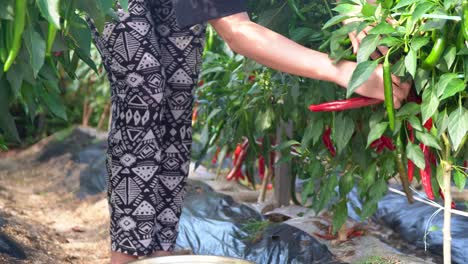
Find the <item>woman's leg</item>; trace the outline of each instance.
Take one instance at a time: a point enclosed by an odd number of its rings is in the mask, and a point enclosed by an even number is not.
[[[165,91],[166,105],[164,115],[165,134],[163,136],[163,147],[164,157],[160,174],[157,194],[161,202],[156,207],[157,242],[154,246],[156,256],[168,255],[174,248],[178,234],[179,220],[181,214],[183,201],[185,193],[185,183],[189,172],[192,138],[192,109],[194,90],[198,81],[198,77],[201,67],[205,33],[205,25],[197,25],[185,28],[178,28],[175,18],[171,0],[153,0],[152,13],[162,57],[163,68],[167,77]]]
[[[162,149],[162,136],[165,132],[165,128],[162,123],[165,104],[164,91],[166,82],[159,49],[151,18],[150,9],[147,5],[148,0],[129,0],[129,13],[119,10],[119,21],[108,23],[102,35],[94,31],[95,41],[103,57],[104,64],[108,72],[112,91],[112,126],[109,134],[107,159],[108,179],[108,192],[110,215],[110,227],[112,258],[112,263],[123,263],[138,256],[146,256],[152,254],[157,243],[155,239],[157,209],[160,203],[157,190],[160,188],[159,175],[161,169]]]

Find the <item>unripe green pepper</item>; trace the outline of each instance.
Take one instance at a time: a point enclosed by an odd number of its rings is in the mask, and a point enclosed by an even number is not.
[[[431,51],[424,61],[423,60],[422,67],[425,69],[432,69],[437,63],[445,50],[446,42],[445,34],[443,34],[443,35],[437,38]]]
[[[15,9],[14,26],[12,46],[9,52],[8,57],[3,68],[6,73],[14,62],[21,48],[22,36],[25,28],[25,24],[27,8],[26,3],[27,5],[27,0],[15,0]]]

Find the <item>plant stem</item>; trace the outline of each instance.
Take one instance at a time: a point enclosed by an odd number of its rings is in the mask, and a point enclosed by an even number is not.
[[[444,159],[441,163],[443,167],[444,171],[443,176],[443,191],[445,196],[444,205],[444,215],[443,238],[443,250],[444,264],[451,264],[451,206],[452,202],[451,189],[451,173],[453,168],[450,160],[450,155],[451,149],[450,142],[446,134],[443,132],[442,137],[445,147],[445,155]]]

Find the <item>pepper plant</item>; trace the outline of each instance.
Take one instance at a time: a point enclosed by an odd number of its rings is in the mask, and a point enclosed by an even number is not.
[[[113,8],[115,1],[111,0],[69,0],[65,1],[55,0],[0,0],[1,9],[0,14],[0,96],[0,145],[20,141],[16,121],[16,111],[11,111],[19,107],[29,116],[30,124],[35,125],[38,117],[44,113],[67,121],[67,112],[61,98],[66,87],[62,86],[60,81],[61,77],[60,73],[62,69],[73,79],[80,60],[85,62],[92,69],[97,71],[96,65],[91,58],[91,33],[85,20],[85,14],[95,21],[98,28],[102,29],[106,20],[114,15]],[[120,0],[122,7],[127,8],[129,0]]]
[[[466,1],[449,0],[445,1],[385,0],[372,4],[358,0],[345,0],[337,4],[303,1],[265,1],[254,2],[252,17],[258,22],[309,47],[328,52],[336,61],[344,59],[357,61],[358,65],[346,91],[332,84],[292,76],[272,71],[227,51],[218,49],[207,57],[202,77],[205,83],[200,89],[201,114],[197,124],[202,130],[202,142],[206,145],[205,149],[220,147],[227,149],[223,154],[231,151],[247,137],[250,143],[262,141],[261,148],[251,143],[245,168],[248,175],[254,174],[255,160],[260,155],[267,158],[276,140],[283,143],[273,149],[284,153],[280,162],[293,162],[294,175],[306,180],[302,194],[302,204],[312,198],[311,207],[318,211],[327,208],[334,212],[334,230],[338,230],[347,218],[348,195],[355,186],[364,207],[355,209],[363,219],[373,214],[379,201],[387,191],[387,181],[397,175],[407,194],[409,203],[413,201],[409,183],[417,180],[421,183],[428,199],[439,201],[445,194],[447,214],[452,206],[450,191],[451,182],[461,189],[465,188],[468,153],[467,135],[468,123],[467,81],[468,77],[467,20]],[[398,111],[393,108],[392,101],[382,102],[366,98],[357,98],[353,93],[370,75],[378,64],[384,64],[387,99],[391,96],[390,73],[413,83],[413,89],[407,103]],[[274,139],[276,129],[282,121],[291,121],[294,133],[292,138]],[[357,54],[353,54],[349,33],[364,31],[368,34],[362,41]],[[379,46],[386,46],[390,51],[379,58],[371,59],[371,55]],[[343,24],[348,18],[358,18],[355,22]],[[449,250],[445,249],[445,257],[450,259]]]

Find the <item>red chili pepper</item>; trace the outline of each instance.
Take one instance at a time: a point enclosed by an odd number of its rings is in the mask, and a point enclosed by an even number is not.
[[[331,139],[331,129],[329,126],[325,131],[322,137],[323,142],[329,151],[333,158],[334,157],[336,156],[336,150]]]
[[[218,146],[217,149],[214,156],[213,155],[212,163],[213,165],[217,163],[218,156],[220,151],[220,149]]]
[[[247,154],[248,139],[247,141],[246,139],[242,145],[239,144],[236,148],[234,152],[233,167],[229,173],[226,178],[227,180],[231,180],[234,178],[237,180],[241,179],[245,179],[245,177],[242,173],[242,164]]]
[[[204,81],[203,79],[199,81],[198,86],[203,86],[205,82]]]
[[[414,171],[415,165],[412,160],[408,159],[408,177],[409,183],[411,183],[414,177]],[[412,143],[414,143],[415,137],[414,130],[410,124],[408,122],[407,128],[408,126],[409,136],[409,141]]]
[[[251,81],[251,83],[255,82],[256,78],[256,76],[254,75],[250,75],[248,79],[250,83]]]
[[[260,156],[258,160],[258,164],[259,174],[260,179],[263,181],[265,174],[265,161],[263,156]]]
[[[439,188],[439,194],[444,201],[445,199],[442,189]],[[453,209],[457,208],[456,207],[455,201],[454,203],[452,200],[451,207]]]
[[[423,151],[425,159],[425,169],[420,169],[420,173],[423,186],[426,193],[426,194],[430,200],[434,200],[434,196],[432,188],[431,180],[431,176],[432,170],[429,158],[430,154],[430,150],[428,147],[421,143],[420,146]]]
[[[425,128],[429,131],[430,131],[433,125],[433,119],[431,118],[429,118],[424,125]]]
[[[53,55],[57,57],[61,56],[62,55],[62,51],[56,51],[58,52],[53,52]]]
[[[380,104],[384,101],[376,99],[364,97],[355,97],[357,98],[352,98],[344,100],[333,101],[316,105],[310,105],[309,110],[313,112],[330,112],[341,111],[351,109],[361,108],[367,106]]]
[[[391,151],[394,151],[396,148],[391,139],[385,136],[382,136],[382,137],[378,139],[371,143],[370,147],[373,148],[375,148],[377,153],[379,153],[383,151],[386,148]]]
[[[192,116],[192,122],[195,122],[197,120],[198,114],[198,102],[195,102],[194,107],[193,113]]]

